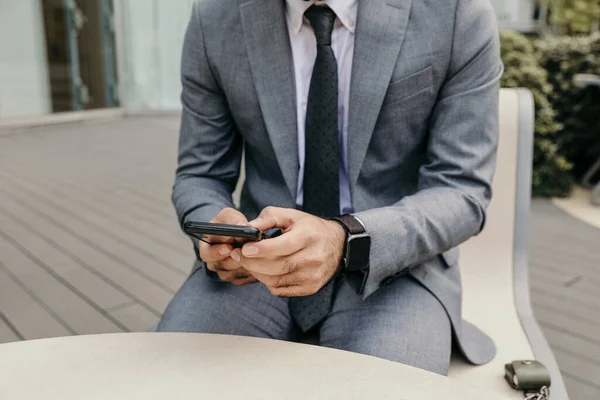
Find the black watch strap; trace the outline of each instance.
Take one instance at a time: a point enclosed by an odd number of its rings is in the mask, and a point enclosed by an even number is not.
[[[339,217],[330,218],[341,223],[348,233],[353,235],[365,233],[365,229],[361,223],[354,216],[347,214],[348,215],[343,215]]]
[[[347,259],[348,251],[349,237],[358,235],[367,234],[366,229],[358,218],[352,215],[342,215],[342,216],[330,219],[339,223],[346,230],[347,236],[343,251],[344,257],[343,261],[344,265],[344,274],[348,283],[358,295],[362,295],[364,291],[369,275],[369,267],[354,269],[349,267],[350,260]]]

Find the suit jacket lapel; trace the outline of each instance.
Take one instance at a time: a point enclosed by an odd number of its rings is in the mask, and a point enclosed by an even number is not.
[[[250,0],[240,3],[240,13],[249,60],[261,108],[270,139],[287,186],[295,200],[297,190],[298,158],[296,101],[293,62],[285,14],[285,2],[281,0]]]
[[[357,181],[374,128],[399,54],[408,23],[411,5],[411,0],[359,0],[359,6],[356,31],[350,93],[348,133],[348,162],[350,187],[352,192]]]

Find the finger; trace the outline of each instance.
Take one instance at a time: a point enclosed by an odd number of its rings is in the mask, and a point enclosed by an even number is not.
[[[219,212],[211,222],[212,223],[228,224],[235,225],[239,224],[242,225],[246,225],[248,221],[246,217],[239,211],[235,209],[231,208],[226,208]]]
[[[242,266],[252,273],[256,273],[273,276],[285,275],[296,271],[300,269],[302,265],[301,260],[291,257],[284,257],[272,259],[265,259],[247,258],[242,255],[239,249],[237,249],[232,252],[232,258]]]
[[[259,282],[252,276],[250,276],[247,278],[233,281],[230,283],[236,286],[243,286],[254,283]]]
[[[285,298],[309,296],[313,295],[319,291],[321,287],[313,284],[309,284],[305,283],[305,284],[286,286],[277,287],[273,286],[265,285],[271,293],[272,295]]]
[[[256,279],[264,284],[269,288],[282,289],[288,287],[295,286],[299,286],[303,285],[306,281],[306,279],[301,273],[297,272],[285,275],[278,276],[274,276],[257,273],[254,272],[253,275]]]
[[[273,207],[266,207],[257,218],[248,224],[262,231],[269,229],[278,227],[284,230],[290,227],[293,223],[295,219],[299,217],[302,213],[296,210],[292,209]]]
[[[222,281],[233,283],[232,282],[240,280],[245,280],[252,276],[248,271],[241,269],[237,269],[239,270],[229,271],[223,271],[217,273]]]
[[[233,271],[238,270],[243,268],[240,264],[230,257],[219,262],[219,267],[220,267],[222,271]]]
[[[247,226],[248,224],[247,218],[239,211],[235,209],[231,208],[225,208],[218,214],[211,221],[211,223],[215,223],[232,225]],[[218,236],[208,235],[204,238],[210,243],[215,244],[241,244],[238,239],[232,237]]]
[[[298,229],[293,228],[279,237],[259,242],[246,243],[242,248],[242,254],[247,258],[271,258],[282,257],[292,255],[306,248],[312,241],[312,232],[298,226]]]
[[[227,271],[221,267],[219,262],[212,262],[210,263],[206,263],[206,265],[207,269],[211,271],[216,272]]]
[[[200,241],[199,244],[199,251],[200,257],[203,261],[208,263],[223,260],[230,257],[231,252],[233,249],[233,245],[226,244],[210,245],[204,242]]]

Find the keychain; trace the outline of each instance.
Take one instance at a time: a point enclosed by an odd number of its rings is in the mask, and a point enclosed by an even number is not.
[[[515,389],[524,391],[526,396],[524,400],[549,400],[549,389],[551,382],[550,376],[544,365],[538,361],[532,360],[519,360],[505,365],[505,378],[511,387]]]

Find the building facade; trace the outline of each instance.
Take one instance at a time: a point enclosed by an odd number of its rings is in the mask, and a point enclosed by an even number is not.
[[[180,53],[184,34],[194,0],[0,0],[0,121],[11,118],[39,116],[51,113],[114,107],[123,107],[129,110],[179,110],[180,81],[179,74]],[[533,23],[534,0],[491,0],[501,23],[507,26],[524,30]]]

